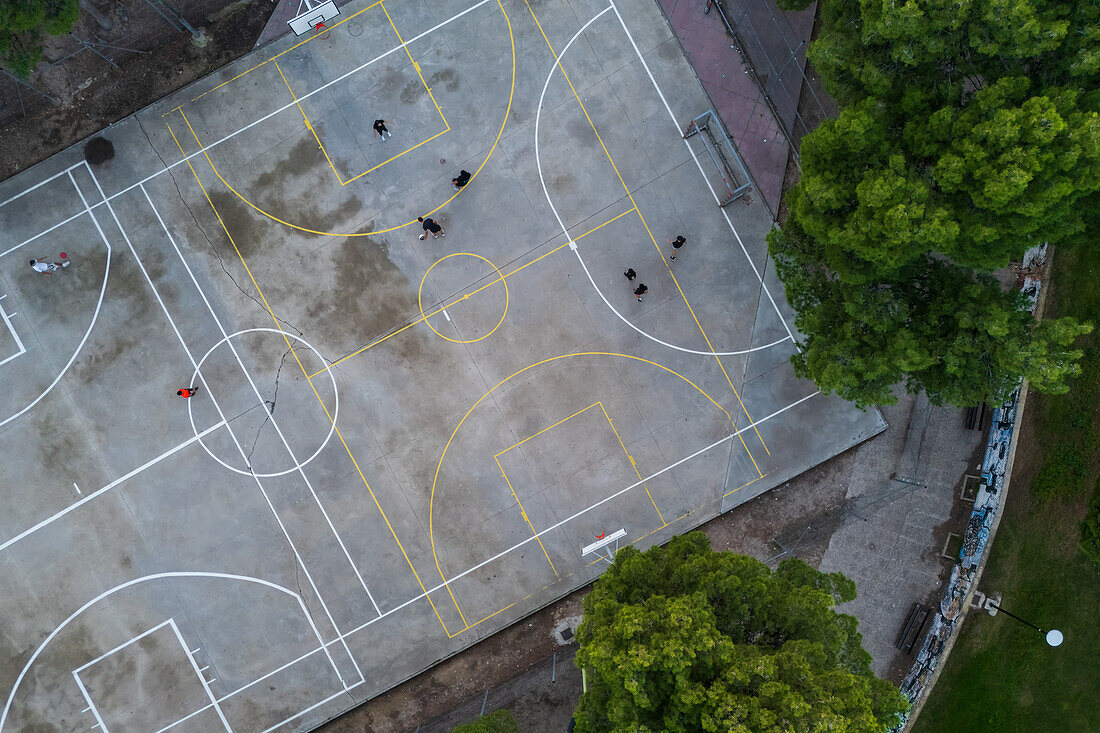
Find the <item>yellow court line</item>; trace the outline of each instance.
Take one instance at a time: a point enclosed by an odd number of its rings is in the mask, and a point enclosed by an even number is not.
[[[562,73],[606,155],[627,195],[634,206],[656,249],[664,262],[664,256],[629,189],[624,180],[573,84],[533,10],[529,2],[524,0],[528,9]],[[677,280],[666,263],[666,267],[706,342],[713,353],[714,349]],[[730,387],[750,422],[753,422],[719,357],[714,355]],[[740,440],[761,477],[763,474],[745,443],[744,439],[739,435]],[[754,423],[753,428],[769,456],[770,452]]]
[[[442,312],[445,308],[450,307],[479,293],[498,282],[501,278],[497,278],[477,289],[467,294],[447,305],[442,305],[435,310],[411,322],[397,330],[363,346],[338,360],[329,364],[330,367],[335,366],[376,346],[388,339]],[[568,241],[533,260],[504,275],[505,279],[568,246]],[[613,222],[636,210],[632,208],[573,239],[575,243],[604,226]],[[315,377],[326,370],[322,369],[308,376]]]
[[[636,461],[626,448],[606,409],[600,400],[580,410],[567,417],[560,420],[554,423],[548,427],[512,445],[496,454],[495,458],[500,467],[499,457],[514,448],[518,447],[529,440],[545,433],[563,423],[573,419],[588,410],[594,407],[600,407],[619,444],[623,450],[638,479],[641,481],[642,477],[638,470]],[[643,482],[643,486],[661,522],[665,521],[650,492],[647,485]],[[511,489],[511,485],[506,475],[505,477]],[[502,474],[504,472],[501,466]],[[515,495],[514,488],[513,495]],[[541,540],[539,541],[541,547]]]
[[[283,80],[295,103],[302,115],[306,126],[313,136],[336,178],[343,186],[343,182],[331,159],[320,140],[310,120],[282,71],[277,62],[273,62]]]
[[[446,626],[428,592],[406,552],[395,531],[350,449],[320,396],[294,350],[289,338],[284,334],[284,339],[303,373],[312,387],[316,397],[325,411],[335,432],[357,471],[409,566],[441,625],[445,633],[450,634]],[[262,300],[266,309],[275,322],[277,331],[283,332],[281,326],[247,265],[245,260],[195,170],[188,159],[187,164],[227,237],[232,245]],[[182,154],[186,156],[170,124],[166,123],[171,134]]]
[[[442,569],[434,541],[434,499],[443,462],[455,437],[469,415],[499,387],[506,382],[530,369],[561,359],[588,356],[612,356],[647,363],[678,377],[693,387],[726,415],[732,426],[736,429],[735,423],[728,411],[697,385],[685,376],[661,364],[638,356],[609,352],[580,352],[550,357],[529,365],[504,378],[485,393],[474,405],[470,407],[455,427],[444,448],[436,468],[433,480],[429,503],[429,539],[438,573],[450,593],[451,585]],[[452,592],[451,596],[465,624],[465,619]]]
[[[195,102],[200,98],[223,87],[249,73],[293,50],[313,40],[324,33],[329,32],[346,22],[371,9],[376,6],[381,4],[381,0],[378,1],[329,27],[303,40],[291,47],[243,72],[190,100],[191,102]]]
[[[630,541],[626,545],[633,546],[657,532],[676,522],[680,521],[694,512],[689,511],[667,522],[645,534]],[[602,557],[594,560],[586,564],[587,568],[602,561],[607,559]]]
[[[598,401],[576,412],[571,415],[556,422],[544,429],[514,444],[495,454],[495,458],[498,458],[505,453],[521,445],[531,439],[539,436],[563,423],[568,421],[588,410],[594,407],[603,405]]]
[[[415,219],[386,229],[368,232],[331,232],[315,230],[288,222],[261,208],[244,196],[224,179],[214,164],[208,152],[196,135],[196,139],[214,173],[224,186],[243,202],[258,213],[287,227],[307,233],[321,236],[344,237],[365,237],[383,234],[415,224]],[[488,162],[498,145],[510,115],[511,106],[514,98],[516,71],[515,43],[513,30],[510,21],[501,0],[496,0],[508,27],[512,56],[512,79],[507,107],[495,140],[485,158],[471,176],[471,182],[476,178]],[[449,203],[463,191],[469,188],[469,184],[454,193],[436,207],[426,212],[423,216],[429,216],[436,213]]]
[[[453,633],[447,632],[448,638],[452,638],[470,629],[502,612],[507,610],[516,605],[520,601],[517,601],[488,615],[472,624],[468,624],[464,629]]]
[[[502,466],[499,459],[499,452],[495,457],[497,464],[511,491],[523,518],[533,533],[548,562],[556,577],[560,576],[548,554],[548,553],[532,523],[507,475]]]
[[[638,215],[668,272],[681,295],[682,299],[696,323],[709,349],[713,352],[714,348],[681,287],[662,251],[643,216],[639,208]],[[767,454],[771,454],[758,429],[745,407],[738,391],[734,386],[719,356],[715,355],[714,357],[720,368],[745,415],[753,425],[754,430]],[[764,474],[749,451],[749,455],[761,478]]]
[[[626,448],[611,419],[601,402],[599,404],[611,428],[628,459],[639,481],[642,481],[642,476],[638,469],[636,461]],[[665,523],[663,516],[658,508],[646,483],[643,481],[642,485],[654,508],[661,522]]]
[[[764,474],[764,475],[756,477],[744,484],[722,495],[722,499],[752,484],[768,475],[769,474]]]
[[[395,160],[425,144],[429,143],[451,130],[449,124],[422,75],[419,65],[412,57],[406,45],[405,50],[425,89],[429,94],[444,124],[444,130],[381,162],[371,167],[359,174],[345,181],[336,170],[331,159],[299,101],[277,62],[275,64],[305,121],[306,126],[311,132],[341,186],[347,185],[358,180],[375,170]],[[380,0],[376,4],[380,6],[385,14],[398,39],[399,43],[404,44],[403,39],[397,31],[384,6]]]
[[[553,582],[544,586],[538,590],[528,594],[518,601],[511,604],[487,616],[471,625],[470,628],[514,606],[518,603],[525,601],[532,597],[538,592],[546,590],[552,586],[573,576],[576,572],[571,572],[564,576],[560,576]],[[647,538],[653,534],[676,522],[680,521],[690,515],[693,511],[688,511],[680,516],[627,543],[629,545],[633,545]],[[598,558],[586,564],[587,568],[607,558]],[[460,631],[448,636],[452,638],[463,632]]]
[[[633,212],[637,211],[637,207],[633,206],[632,208],[609,220],[573,239],[574,242],[578,241],[601,228],[616,221],[621,218]]]
[[[403,46],[409,59],[417,73],[424,87],[428,92],[431,99],[448,130],[450,129],[446,119],[428,84],[424,79],[419,65],[413,58],[408,48],[396,27],[393,21],[381,0],[378,3],[382,9],[399,41]]]
[[[390,158],[371,167],[359,174],[345,181],[341,181],[339,185],[343,186],[351,183],[379,168],[414,150],[422,145],[429,143],[450,131],[449,125],[447,128],[427,139],[420,142]]]

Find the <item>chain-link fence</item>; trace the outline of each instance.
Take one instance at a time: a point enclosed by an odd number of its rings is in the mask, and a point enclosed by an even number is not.
[[[80,17],[69,34],[45,38],[42,60],[28,79],[23,80],[0,68],[0,125],[28,116],[48,105],[61,105],[82,92],[97,78],[108,72],[118,70],[133,56],[148,53],[166,42],[187,34],[198,36],[195,26],[226,5],[222,0],[178,0],[178,4],[159,0],[118,0],[96,4],[90,0],[82,0]]]
[[[749,70],[791,146],[792,155],[798,162],[798,144],[802,137],[832,113],[833,104],[821,91],[815,75],[806,65],[806,51],[816,12],[816,4],[804,11],[786,12],[779,9],[773,0],[718,0],[714,3]]]

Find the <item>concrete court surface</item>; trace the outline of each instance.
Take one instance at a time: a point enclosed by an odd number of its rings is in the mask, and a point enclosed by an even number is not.
[[[678,127],[707,108],[706,98],[653,0],[351,2],[330,32],[311,39],[285,38],[104,131],[117,150],[112,162],[89,167],[75,147],[0,185],[0,501],[0,731],[99,729],[114,731],[304,730],[396,684],[597,576],[606,561],[582,548],[624,530],[616,545],[658,543],[772,487],[883,429],[881,417],[819,394],[791,373],[790,313],[765,251],[769,214],[761,207],[716,207],[717,173]],[[72,266],[55,274],[35,274],[26,261],[63,252]],[[436,217],[447,236],[420,242],[417,215]],[[630,266],[650,290],[638,303],[622,273]],[[678,233],[689,240],[673,264],[665,241]],[[370,133],[373,119],[386,119],[393,137],[383,142]],[[460,193],[449,182],[462,168],[475,175]],[[175,390],[194,384],[199,393],[182,401]]]

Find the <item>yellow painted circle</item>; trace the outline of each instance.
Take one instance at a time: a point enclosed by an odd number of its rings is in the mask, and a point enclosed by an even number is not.
[[[718,403],[706,392],[688,378],[666,366],[638,356],[612,352],[580,352],[571,354],[564,354],[547,358],[522,368],[500,381],[485,393],[469,408],[453,430],[443,449],[434,474],[429,501],[429,536],[433,557],[440,577],[458,608],[452,588],[442,568],[434,538],[434,502],[441,470],[451,445],[465,422],[475,410],[499,388],[507,382],[531,369],[560,360],[582,357],[615,357],[647,364],[662,370],[682,380],[692,387],[725,415],[736,435],[736,425],[728,411]],[[467,629],[451,634],[440,617],[440,622],[450,637]],[[468,623],[465,628],[471,628]]]
[[[204,155],[214,174],[229,191],[259,214],[287,227],[310,234],[337,237],[347,237],[374,236],[397,230],[417,223],[415,219],[392,227],[369,232],[331,232],[317,230],[291,223],[280,218],[258,206],[233,187],[219,172],[208,152],[204,150]],[[509,118],[515,90],[516,72],[516,59],[515,42],[510,20],[500,0],[496,0],[507,25],[510,40],[512,57],[512,77],[508,102],[504,117],[492,146],[481,164],[471,176],[470,183],[474,180],[485,166],[497,147]],[[468,184],[422,216],[429,216],[437,212],[449,203],[470,185]],[[202,146],[196,136],[196,141]]]
[[[464,344],[476,343],[492,335],[502,324],[507,314],[509,302],[509,291],[506,279],[502,273],[490,260],[476,253],[453,253],[444,256],[432,264],[422,277],[418,291],[418,302],[421,318],[435,334],[450,342]],[[491,331],[476,339],[465,340],[451,338],[442,334],[434,328],[430,322],[429,316],[424,312],[422,300],[422,290],[428,275],[435,266],[448,259],[456,256],[471,256],[483,261],[493,268],[505,289],[505,307],[500,319]],[[469,293],[461,297],[458,302],[465,300],[475,293]],[[443,310],[442,307],[430,315],[434,315]]]

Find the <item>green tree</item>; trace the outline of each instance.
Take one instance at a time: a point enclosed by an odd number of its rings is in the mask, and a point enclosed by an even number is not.
[[[1020,310],[1023,300],[1001,289],[990,274],[1039,243],[1092,246],[1099,232],[1094,211],[1100,206],[1100,3],[1061,4],[1045,0],[913,0],[900,3],[822,0],[822,30],[808,52],[829,91],[841,104],[841,112],[801,141],[802,179],[788,195],[791,213],[784,232],[773,232],[768,239],[803,338],[794,361],[799,374],[861,405],[891,402],[895,385],[927,391],[935,402],[963,405],[1002,398],[1025,375],[1039,392],[1065,392],[1081,355],[1072,343],[1089,328],[1070,319],[1038,324]]]
[[[0,66],[24,78],[28,76],[40,60],[42,51],[41,41],[44,34],[55,35],[67,33],[80,15],[79,0],[0,0]]]
[[[866,732],[887,730],[908,707],[905,698],[889,683],[872,676],[855,618],[834,612],[834,604],[855,598],[855,583],[838,573],[822,574],[794,558],[783,561],[775,571],[753,558],[710,550],[706,536],[695,531],[642,553],[631,547],[624,548],[584,600],[584,619],[577,633],[580,646],[575,662],[587,671],[589,686],[574,715],[578,732],[615,731],[714,731],[748,733],[779,731]]]

